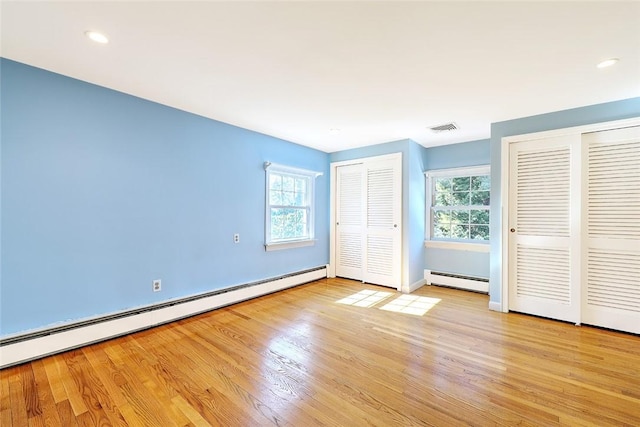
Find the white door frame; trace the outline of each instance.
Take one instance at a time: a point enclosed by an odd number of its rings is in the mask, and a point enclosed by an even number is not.
[[[402,156],[402,152],[383,155],[367,157],[335,162],[330,163],[330,245],[329,243],[330,253],[329,263],[327,266],[327,277],[331,278],[336,277],[335,271],[336,261],[336,253],[335,249],[336,239],[336,207],[337,185],[337,168],[341,166],[360,164],[371,161],[391,160]],[[403,250],[401,256],[401,268],[405,258],[404,249]],[[404,228],[402,228],[401,242],[404,242]],[[401,212],[401,218],[404,219],[404,212]],[[402,284],[397,288],[400,292]],[[404,243],[400,246],[404,247]],[[401,206],[404,204],[401,201]]]
[[[501,268],[501,312],[509,312],[509,265],[509,207],[510,145],[517,142],[569,135],[580,135],[586,133],[615,129],[640,125],[640,117],[634,118],[598,123],[566,128],[512,136],[503,137],[501,141],[501,165],[500,172],[501,176],[500,191],[501,196],[500,215],[501,244],[500,248]]]

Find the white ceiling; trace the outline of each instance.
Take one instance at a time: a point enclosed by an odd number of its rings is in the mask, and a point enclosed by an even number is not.
[[[429,146],[489,138],[492,122],[592,104],[640,96],[640,2],[363,2],[179,2],[1,1],[1,56],[328,152],[407,138]],[[111,43],[102,46],[88,40],[83,33],[90,29],[107,33]],[[435,135],[426,128],[454,120],[460,130]],[[597,69],[595,64],[610,57],[621,58],[616,67]]]

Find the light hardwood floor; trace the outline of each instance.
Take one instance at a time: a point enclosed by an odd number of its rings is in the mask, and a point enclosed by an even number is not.
[[[640,426],[640,337],[510,313],[489,312],[487,296],[444,288],[424,287],[410,296],[423,298],[412,305],[431,309],[421,316],[381,309],[402,295],[390,289],[339,279],[323,280],[152,329],[3,370],[0,382],[0,426],[164,426],[211,425],[234,426],[361,426],[552,425]],[[386,299],[370,307],[337,302],[360,292],[390,292]]]

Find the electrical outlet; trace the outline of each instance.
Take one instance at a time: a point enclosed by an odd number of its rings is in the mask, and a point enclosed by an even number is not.
[[[239,243],[240,241],[240,237],[239,233],[235,233],[237,234],[234,234],[233,239],[234,237],[234,243]]]
[[[153,292],[157,292],[161,291],[161,280],[159,279],[155,280],[153,280],[152,284],[152,288]]]

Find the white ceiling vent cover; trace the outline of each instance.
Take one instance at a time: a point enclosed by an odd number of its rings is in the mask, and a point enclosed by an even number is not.
[[[433,132],[438,133],[457,130],[458,128],[456,124],[452,122],[444,124],[441,125],[435,126],[428,128]]]

